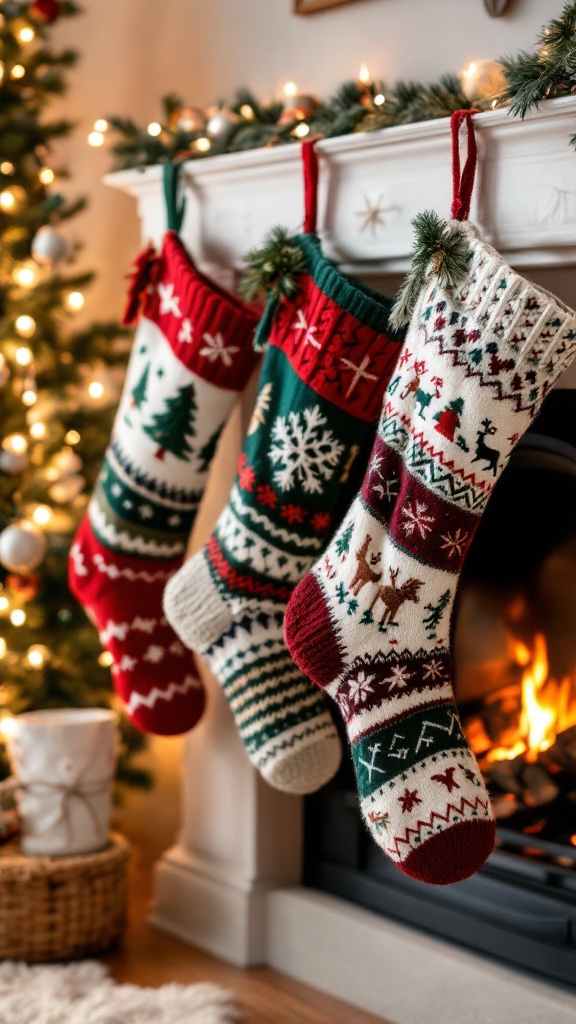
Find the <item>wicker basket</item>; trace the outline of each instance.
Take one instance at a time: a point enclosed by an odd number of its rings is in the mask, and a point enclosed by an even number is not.
[[[21,854],[15,842],[0,848],[0,958],[42,962],[82,957],[106,950],[121,933],[126,913],[128,845],[122,837],[112,834],[108,847],[97,853],[66,858],[44,857],[27,857]]]

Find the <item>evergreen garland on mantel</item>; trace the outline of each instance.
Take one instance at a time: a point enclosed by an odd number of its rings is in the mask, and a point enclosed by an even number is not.
[[[482,110],[509,105],[511,115],[523,117],[546,99],[576,93],[576,0],[568,0],[558,18],[552,20],[539,34],[534,52],[502,57],[501,62],[508,85],[495,99],[467,99],[457,75],[447,74],[431,85],[401,81],[389,88],[379,81],[366,86],[346,81],[329,100],[319,103],[305,121],[311,135],[330,137],[447,117],[455,110],[475,108]],[[108,124],[118,138],[110,147],[114,159],[113,170],[121,170],[174,160],[193,159],[300,141],[298,127],[302,122],[281,123],[282,104],[277,101],[267,105],[259,102],[247,89],[239,89],[232,104],[221,103],[216,106],[229,120],[228,131],[214,137],[204,126],[182,131],[175,114],[185,106],[176,95],[163,98],[163,119],[160,132],[155,138],[129,118],[109,117]],[[576,133],[569,141],[576,149]]]

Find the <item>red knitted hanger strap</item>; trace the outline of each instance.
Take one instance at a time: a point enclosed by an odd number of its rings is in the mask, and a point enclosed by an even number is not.
[[[315,149],[317,138],[302,141],[302,157],[304,177],[305,216],[303,229],[305,234],[316,234],[317,218],[318,178],[318,159]]]
[[[477,144],[472,119],[477,110],[460,110],[453,113],[451,117],[453,194],[451,213],[452,218],[460,221],[467,220],[469,215],[478,157]],[[464,167],[461,172],[460,151],[460,129],[465,122],[467,132],[467,155]]]

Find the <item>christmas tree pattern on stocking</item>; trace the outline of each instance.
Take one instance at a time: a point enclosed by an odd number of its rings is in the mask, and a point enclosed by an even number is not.
[[[340,742],[325,699],[301,674],[288,655],[283,638],[283,619],[287,601],[295,585],[320,553],[335,522],[342,493],[352,493],[349,481],[354,461],[370,449],[384,389],[399,352],[399,340],[386,332],[391,305],[387,299],[346,279],[323,255],[316,235],[302,234],[290,242],[302,255],[306,272],[299,275],[297,294],[278,308],[266,349],[256,405],[230,498],[205,549],[183,566],[165,588],[165,614],[185,643],[202,653],[222,686],[251,761],[272,786],[292,793],[312,792],[329,779],[337,769],[341,754]]]
[[[154,284],[149,285],[108,450],[89,508],[72,545],[69,564],[69,586],[98,626],[103,644],[112,653],[114,684],[132,721],[142,730],[171,735],[189,730],[202,714],[205,697],[192,656],[186,651],[163,616],[162,593],[168,577],[180,566],[221,429],[259,358],[251,349],[257,314],[204,278],[193,266],[177,235],[171,230],[165,234],[161,255],[153,265]],[[146,278],[146,260],[141,260],[142,285]]]
[[[524,433],[558,375],[576,354],[576,315],[550,295],[517,275],[479,236],[471,225],[457,221],[438,227],[439,243],[429,262],[429,273],[420,289],[397,370],[388,386],[374,446],[362,487],[328,549],[294,591],[286,613],[285,634],[289,650],[302,670],[338,703],[349,735],[363,818],[376,841],[406,874],[430,883],[445,884],[463,879],[479,868],[493,848],[494,826],[488,795],[475,760],[460,727],[451,682],[449,619],[463,562],[491,492],[520,436]],[[446,283],[437,268],[448,241],[463,275],[458,284]]]

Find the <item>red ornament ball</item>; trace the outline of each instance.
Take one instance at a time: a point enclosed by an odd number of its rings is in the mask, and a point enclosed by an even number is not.
[[[6,577],[6,585],[10,592],[18,597],[25,602],[32,600],[36,597],[40,588],[41,580],[38,575],[18,575],[10,573]]]
[[[54,22],[59,17],[61,10],[60,0],[34,0],[30,7],[30,13],[34,16],[46,22]]]

